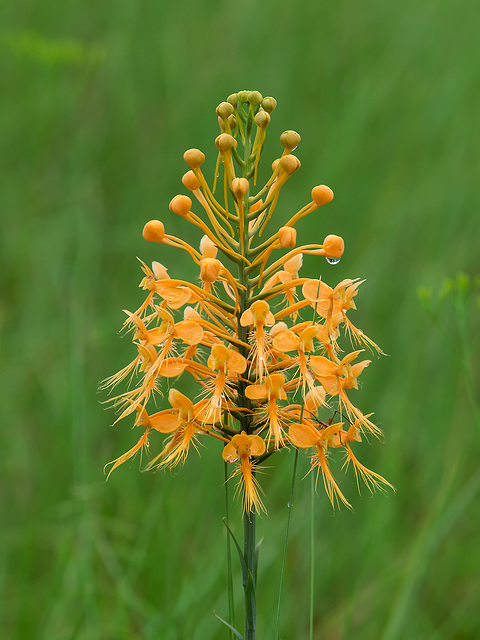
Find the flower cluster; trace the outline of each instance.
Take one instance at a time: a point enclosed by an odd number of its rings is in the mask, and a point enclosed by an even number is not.
[[[132,332],[136,355],[127,366],[104,382],[110,388],[127,379],[139,380],[136,386],[113,398],[124,418],[131,415],[144,432],[135,446],[111,463],[110,472],[148,445],[151,429],[166,435],[160,452],[148,463],[148,468],[172,467],[184,461],[199,439],[209,436],[221,441],[223,460],[236,465],[246,513],[263,508],[255,475],[256,466],[277,450],[291,446],[311,451],[311,466],[321,473],[331,503],[340,502],[350,506],[329,468],[329,455],[334,448],[344,450],[346,466],[351,463],[358,478],[362,478],[370,488],[388,484],[381,476],[362,465],[353,452],[363,433],[378,435],[379,430],[351,400],[349,391],[358,387],[358,378],[371,361],[360,357],[365,347],[381,351],[350,319],[361,279],[346,279],[333,288],[320,279],[300,277],[303,255],[323,256],[334,265],[344,253],[343,238],[328,234],[321,244],[296,245],[296,222],[333,200],[333,190],[322,184],[311,189],[311,200],[278,229],[273,216],[282,187],[301,166],[293,152],[300,141],[299,133],[289,130],[279,137],[284,152],[273,162],[271,174],[263,187],[256,188],[260,157],[276,101],[255,91],[240,91],[216,107],[220,132],[215,141],[218,154],[212,187],[201,170],[206,156],[199,149],[189,149],[183,156],[189,168],[181,180],[191,195],[177,195],[170,201],[169,210],[197,227],[202,235],[198,250],[179,237],[169,234],[160,220],[150,220],[143,229],[143,238],[187,252],[198,269],[195,283],[178,279],[162,263],[142,264],[145,300],[138,310],[126,313],[125,328]],[[167,387],[168,407],[158,411],[151,409]],[[340,343],[345,335],[358,348],[345,354]],[[272,259],[272,253],[283,250],[281,257]],[[261,241],[264,232],[270,237]]]

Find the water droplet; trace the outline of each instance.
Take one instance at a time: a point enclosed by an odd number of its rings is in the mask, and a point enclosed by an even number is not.
[[[335,265],[339,263],[341,258],[339,257],[326,257],[327,262],[332,265]]]
[[[290,500],[287,504],[287,508],[291,509],[293,506],[293,502],[290,502]]]

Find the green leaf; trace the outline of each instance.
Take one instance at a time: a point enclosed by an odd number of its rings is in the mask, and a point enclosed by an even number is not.
[[[222,520],[236,547],[239,557],[241,565],[242,571],[243,581],[244,585],[247,584],[249,571],[247,565],[246,560],[241,548],[238,543],[233,533],[230,528],[226,522],[224,517]]]
[[[239,640],[243,640],[243,636],[231,625],[219,616],[214,612],[215,617],[219,620],[233,632],[238,639]]]

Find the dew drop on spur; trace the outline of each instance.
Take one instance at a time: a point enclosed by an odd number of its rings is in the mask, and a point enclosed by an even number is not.
[[[329,264],[334,265],[338,264],[340,262],[341,258],[339,257],[326,257],[326,260]]]

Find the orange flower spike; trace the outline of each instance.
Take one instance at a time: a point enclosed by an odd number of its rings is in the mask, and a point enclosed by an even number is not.
[[[230,442],[224,448],[222,454],[223,459],[227,462],[233,463],[240,460],[240,467],[234,475],[239,472],[242,477],[244,504],[244,508],[245,514],[254,511],[266,510],[265,509],[259,495],[256,481],[253,471],[255,466],[251,459],[254,456],[260,456],[265,452],[266,448],[265,443],[261,437],[257,435],[247,435],[244,430],[239,434],[234,435]]]
[[[265,350],[265,339],[264,326],[273,326],[275,323],[275,319],[267,302],[263,300],[257,300],[246,310],[243,313],[240,318],[240,323],[242,327],[250,326],[253,328],[254,342],[255,340],[254,349],[256,349],[259,379],[262,379],[267,369],[267,362]]]

